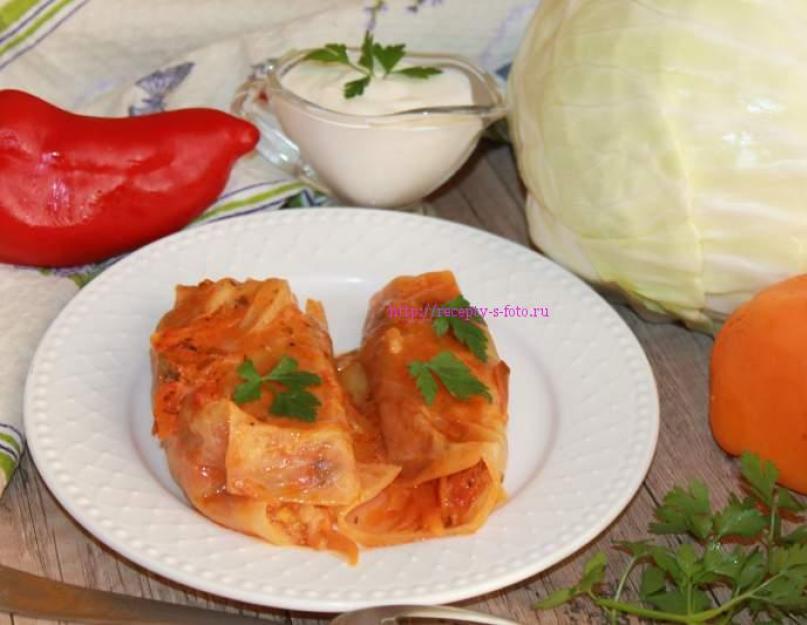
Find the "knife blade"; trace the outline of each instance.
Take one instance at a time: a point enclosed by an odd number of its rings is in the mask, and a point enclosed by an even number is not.
[[[101,625],[119,625],[123,623],[139,623],[151,625],[281,625],[278,620],[269,620],[165,602],[86,588],[52,580],[0,565],[0,609],[21,616],[57,620],[76,621]]]

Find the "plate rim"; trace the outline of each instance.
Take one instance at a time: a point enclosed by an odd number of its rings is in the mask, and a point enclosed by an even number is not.
[[[398,599],[370,602],[340,599],[280,598],[265,593],[232,586],[224,588],[215,580],[207,580],[199,575],[188,574],[161,561],[140,553],[89,517],[75,502],[75,498],[61,487],[40,451],[32,424],[34,375],[59,326],[87,296],[125,270],[128,265],[138,263],[156,249],[179,241],[198,237],[200,232],[218,228],[227,229],[229,222],[268,222],[277,218],[295,215],[301,218],[319,216],[326,219],[347,217],[356,214],[408,221],[429,220],[479,236],[495,239],[501,244],[531,253],[576,283],[600,302],[629,338],[634,354],[647,377],[649,394],[650,436],[632,479],[627,481],[609,508],[600,515],[600,521],[546,556],[522,567],[470,584],[427,593],[409,602],[428,604],[457,602],[509,587],[537,575],[579,551],[609,528],[614,521],[630,504],[638,492],[651,466],[657,447],[660,428],[660,408],[657,384],[652,367],[638,338],[616,311],[594,288],[562,266],[535,250],[497,234],[439,217],[418,215],[381,209],[353,207],[329,207],[275,211],[239,216],[237,220],[223,219],[176,232],[137,249],[108,268],[81,290],[63,307],[42,336],[29,365],[26,377],[23,405],[24,425],[27,445],[37,470],[51,493],[77,523],[95,539],[130,561],[168,579],[193,589],[254,605],[308,612],[341,612],[363,606],[402,602]]]

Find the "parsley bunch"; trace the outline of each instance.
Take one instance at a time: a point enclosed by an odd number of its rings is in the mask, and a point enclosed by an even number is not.
[[[310,51],[303,59],[316,61],[324,63],[345,65],[361,73],[364,77],[344,83],[343,96],[348,99],[361,95],[369,84],[371,80],[378,77],[376,70],[377,65],[382,78],[392,74],[398,74],[417,79],[426,79],[443,71],[438,68],[426,66],[414,66],[401,69],[394,68],[405,55],[405,44],[383,46],[375,42],[371,33],[365,32],[358,64],[353,63],[347,53],[347,48],[346,44],[330,43],[321,48]]]
[[[606,568],[606,557],[600,552],[586,563],[581,581],[573,587],[558,590],[536,604],[539,609],[553,608],[578,596],[585,596],[608,612],[614,625],[620,613],[637,616],[655,622],[728,625],[745,613],[757,624],[807,623],[807,526],[801,525],[787,533],[784,527],[804,520],[798,515],[806,509],[790,492],[775,485],[778,473],[774,465],[750,453],[741,457],[743,497],[733,496],[722,510],[712,511],[706,486],[696,480],[686,489],[677,487],[667,494],[656,512],[656,520],[648,529],[655,534],[682,535],[689,538],[677,547],[667,547],[646,541],[617,543],[617,547],[631,556],[612,596],[600,591]],[[623,596],[627,583],[641,569],[635,598],[631,600]],[[724,599],[717,599],[715,592],[721,588]]]
[[[268,374],[261,377],[251,359],[245,359],[236,370],[242,381],[233,391],[232,398],[235,403],[240,404],[260,399],[262,385],[270,381],[283,386],[285,390],[275,392],[269,411],[275,415],[293,418],[312,423],[316,417],[316,410],[321,404],[318,398],[305,388],[322,384],[321,377],[313,373],[298,370],[298,361],[288,356],[283,356]]]

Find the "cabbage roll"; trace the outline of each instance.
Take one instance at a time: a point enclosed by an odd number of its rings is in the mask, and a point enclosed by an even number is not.
[[[358,463],[353,446],[353,430],[344,393],[338,381],[324,313],[319,303],[309,301],[304,312],[299,307],[286,281],[278,279],[237,281],[225,279],[177,287],[175,306],[162,319],[152,337],[154,430],[165,450],[171,472],[191,502],[203,515],[224,526],[262,538],[277,545],[296,545],[336,551],[355,563],[358,552],[356,543],[339,528],[340,519],[349,510],[376,495],[397,476],[400,467],[383,462]],[[255,381],[255,376],[275,378]]]
[[[364,546],[387,545],[438,536],[469,533],[478,529],[505,496],[502,484],[507,455],[506,435],[509,368],[499,357],[487,326],[468,309],[452,272],[446,271],[396,278],[372,297],[365,323],[360,350],[340,359],[340,377],[354,405],[353,425],[361,434],[353,449],[366,461],[400,466],[398,477],[373,498],[345,512],[340,519],[343,532]],[[464,393],[459,381],[471,385],[472,395]],[[406,314],[406,311],[423,311],[427,314]]]

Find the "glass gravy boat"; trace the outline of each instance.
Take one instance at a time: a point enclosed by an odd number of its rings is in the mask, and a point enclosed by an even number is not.
[[[272,65],[266,77],[253,80],[242,86],[233,102],[233,111],[253,122],[262,134],[257,150],[275,166],[320,191],[352,205],[399,208],[414,204],[440,186],[458,170],[474,149],[484,129],[506,114],[504,100],[493,77],[461,57],[441,54],[407,54],[406,58],[423,65],[460,70],[469,78],[472,88],[473,104],[468,106],[438,106],[409,110],[383,115],[356,115],[332,111],[300,97],[282,86],[283,75],[305,59],[308,49],[287,54]]]

